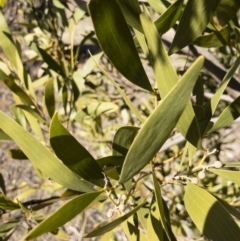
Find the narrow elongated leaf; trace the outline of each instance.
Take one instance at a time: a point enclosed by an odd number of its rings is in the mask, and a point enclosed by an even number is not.
[[[140,17],[145,35],[147,40],[150,54],[151,61],[157,83],[158,89],[162,98],[164,98],[175,84],[177,83],[178,77],[174,68],[172,65],[160,38],[158,32],[156,28],[152,22],[148,12],[146,8],[144,8],[144,13]],[[181,133],[192,145],[197,146],[201,142],[200,133],[194,111],[190,103],[188,103],[186,108],[179,121],[177,125],[177,128]]]
[[[153,91],[151,86],[148,78],[144,70],[136,49],[133,40],[132,36],[119,6],[115,0],[91,0],[88,5],[91,16],[97,37],[102,49],[120,73],[130,81],[135,84],[149,91]]]
[[[54,114],[55,110],[55,104],[54,87],[54,79],[52,78],[50,78],[47,83],[45,88],[45,92],[44,99],[47,110],[50,117],[51,119]]]
[[[43,234],[47,232],[53,231],[66,223],[72,219],[80,213],[96,199],[101,193],[102,192],[94,192],[90,193],[84,194],[70,200],[48,217],[34,228],[24,237],[24,240],[32,240]]]
[[[127,126],[119,128],[114,137],[113,142],[112,148],[113,150],[113,155],[127,156],[126,155],[127,153],[129,148],[131,145],[139,129],[138,127]]]
[[[144,205],[146,201],[143,201],[143,202],[133,209],[128,213],[122,216],[107,224],[92,231],[86,235],[85,234],[84,238],[93,237],[99,236],[104,234],[112,230],[118,226],[125,221],[135,213]]]
[[[170,235],[165,218],[165,216],[163,204],[162,199],[161,190],[157,181],[157,179],[154,172],[152,174],[153,178],[154,190],[156,199],[159,212],[159,218],[161,222],[162,226],[164,229],[166,233],[168,238],[169,238],[170,241]]]
[[[205,133],[213,114],[214,114],[215,111],[220,100],[222,95],[231,79],[238,68],[240,64],[240,57],[238,57],[232,66],[227,72],[222,81],[219,87],[213,97],[204,105],[205,113],[205,117],[204,119],[199,121],[199,125],[202,136]]]
[[[130,179],[149,163],[156,154],[167,139],[173,129],[176,125],[187,104],[189,100],[190,94],[192,90],[204,61],[204,57],[199,57],[194,63],[188,70],[182,78],[172,89],[165,97],[160,103],[144,124],[138,133],[127,154],[122,170],[120,178],[120,182],[123,183]]]
[[[217,199],[209,193],[203,189],[195,185],[190,182],[188,182],[184,199],[185,206],[188,213],[199,230],[205,236],[209,239],[216,241],[224,241],[229,240],[234,241],[238,241],[240,236],[240,229],[231,216]]]
[[[154,21],[156,28],[161,35],[168,31],[171,27],[173,27],[176,22],[179,18],[181,14],[183,5],[183,0],[179,0],[175,2],[159,17],[159,18]]]
[[[149,5],[157,12],[161,14],[163,14],[166,10],[166,6],[164,5],[162,1],[154,0],[148,0]]]
[[[15,141],[15,142],[25,154],[35,167],[39,169],[43,173],[63,186],[67,188],[79,191],[86,192],[93,191],[92,185],[89,183],[82,180],[75,174],[70,170],[52,153],[29,133],[20,126],[13,120],[1,111],[0,112],[0,128]]]
[[[216,47],[220,47],[224,45],[230,41],[230,30],[228,26],[223,28],[219,31],[215,31],[211,33],[206,35],[202,35],[197,38],[193,43],[193,44],[198,46],[207,48]]]
[[[214,124],[212,128],[210,129],[209,133],[213,132],[228,125],[229,125],[240,116],[240,97],[239,97],[235,99],[231,104],[227,106],[219,116],[217,120]]]
[[[134,28],[142,32],[142,29],[139,17],[139,15],[141,12],[141,10],[139,4],[137,0],[117,0],[117,2],[121,8],[123,14],[125,18],[127,23]]]
[[[78,175],[84,179],[96,185],[103,187],[104,185],[102,170],[101,168],[91,155],[63,126],[60,122],[58,118],[58,113],[56,112],[52,119],[50,127],[50,142],[53,149],[55,153],[62,162],[70,169]]]
[[[217,7],[220,0],[211,0],[213,1],[205,0],[190,0],[192,1],[188,1],[185,8],[178,27],[176,33],[169,51],[169,54],[172,54],[178,51],[186,46],[190,44],[201,35],[204,29],[205,29]],[[183,34],[183,33],[187,33],[188,34]]]
[[[0,238],[4,236],[5,235],[19,223],[19,221],[9,221],[11,222],[7,222],[0,225]]]
[[[0,208],[4,210],[11,210],[20,209],[20,208],[18,204],[14,202],[2,193],[0,193]]]
[[[240,185],[240,171],[233,171],[229,170],[219,169],[210,168],[209,170],[214,173],[218,175],[227,180],[231,181],[236,184],[239,185]]]

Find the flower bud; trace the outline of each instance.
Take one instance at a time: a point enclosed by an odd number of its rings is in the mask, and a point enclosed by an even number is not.
[[[220,168],[224,165],[219,161],[215,161],[214,163],[214,167],[216,168]]]
[[[203,170],[198,173],[198,177],[201,179],[204,179],[206,176],[205,172]]]
[[[197,184],[198,183],[198,179],[195,177],[191,178],[190,180],[193,184]]]

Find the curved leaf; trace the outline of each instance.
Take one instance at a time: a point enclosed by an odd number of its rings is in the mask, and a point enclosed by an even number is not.
[[[45,85],[45,90],[44,99],[46,108],[51,119],[54,114],[55,110],[55,104],[54,87],[54,80],[55,79],[51,78],[47,81],[46,87]]]
[[[178,51],[188,45],[192,43],[195,39],[201,35],[203,31],[206,27],[214,13],[220,0],[200,0],[202,1],[196,0],[189,0],[187,3],[182,16],[179,23],[176,33],[169,51],[169,54],[172,54]]]
[[[149,117],[142,127],[138,133],[127,154],[122,170],[120,178],[120,182],[124,183],[130,179],[149,163],[156,154],[167,139],[173,129],[176,125],[188,102],[192,90],[204,61],[204,57],[199,57],[192,66],[188,70],[184,75],[180,81],[176,84],[165,98],[161,101],[159,105]]]
[[[188,213],[199,230],[202,233],[209,239],[216,241],[224,241],[229,240],[234,241],[238,241],[240,236],[240,229],[231,216],[217,199],[209,193],[203,189],[195,185],[190,182],[188,182],[184,199],[185,206]]]
[[[152,91],[152,88],[141,62],[136,49],[134,43],[132,36],[119,6],[115,0],[90,0],[89,5],[88,4],[89,9],[97,37],[102,49],[108,57],[119,72],[130,81],[135,84],[149,91]]]
[[[13,120],[1,111],[0,112],[0,128],[15,141],[15,142],[25,154],[35,167],[39,169],[43,173],[52,179],[60,184],[64,187],[78,191],[85,192],[94,191],[94,190],[91,184],[82,180],[75,174],[70,170],[52,153],[29,133],[25,130]]]
[[[32,240],[36,238],[45,233],[53,231],[66,223],[72,219],[80,213],[90,205],[101,193],[102,192],[91,192],[93,193],[89,193],[81,195],[72,199],[66,203],[44,220],[35,227],[25,236],[23,240]]]
[[[71,170],[78,175],[84,179],[98,186],[104,187],[104,177],[102,173],[103,172],[101,168],[89,152],[70,134],[60,122],[58,118],[58,113],[56,112],[52,119],[50,126],[50,142],[53,149],[58,158]]]

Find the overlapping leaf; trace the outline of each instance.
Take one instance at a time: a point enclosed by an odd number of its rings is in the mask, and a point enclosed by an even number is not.
[[[188,70],[182,78],[172,89],[165,97],[154,111],[149,117],[140,130],[137,135],[129,150],[124,163],[120,178],[120,182],[124,183],[130,179],[149,163],[156,154],[167,139],[173,129],[176,125],[187,104],[189,100],[190,94],[192,90],[202,66],[204,58],[200,56]]]

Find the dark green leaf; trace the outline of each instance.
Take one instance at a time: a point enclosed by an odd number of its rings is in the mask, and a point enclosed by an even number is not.
[[[10,149],[9,152],[9,154],[12,159],[16,159],[21,160],[28,159],[26,155],[19,149]]]
[[[44,99],[47,110],[50,117],[51,119],[54,114],[55,110],[55,104],[54,87],[54,79],[52,78],[50,78],[47,83],[45,88],[45,92]]]
[[[97,228],[86,235],[85,234],[84,238],[93,237],[99,236],[105,234],[105,233],[110,231],[118,226],[125,221],[135,213],[144,205],[146,201],[145,201],[133,209],[128,213],[122,216],[107,224],[101,227]]]
[[[117,156],[117,155],[115,156],[109,156],[101,158],[96,160],[100,167],[102,168],[106,166],[107,167],[115,166],[116,167],[121,167],[123,163],[125,157],[121,156]]]
[[[53,149],[55,153],[62,162],[70,169],[78,175],[84,179],[96,185],[103,187],[104,185],[102,170],[101,168],[91,155],[63,126],[58,119],[58,113],[56,112],[52,119],[50,127],[50,142]]]
[[[115,0],[91,0],[89,3],[89,9],[98,40],[102,48],[102,49],[120,73],[130,81],[135,84],[149,91],[152,91],[152,88],[143,67],[134,44],[132,36],[119,6]]]
[[[195,185],[190,182],[188,182],[184,199],[185,206],[188,213],[199,230],[205,236],[209,239],[216,241],[224,241],[229,240],[234,241],[238,241],[240,236],[240,229],[231,216],[218,200],[213,196],[209,193],[203,189]]]
[[[1,188],[3,193],[6,195],[6,188],[3,176],[0,172],[0,188]]]
[[[120,128],[119,128],[114,137],[112,147],[113,151],[113,155],[122,156],[126,156],[127,153],[129,148],[131,145],[136,135],[139,130],[139,127],[125,126]]]
[[[102,192],[91,192],[93,193],[89,193],[81,195],[70,200],[48,217],[34,228],[24,237],[24,240],[32,240],[43,234],[47,232],[53,231],[59,227],[63,225],[72,219],[80,213],[90,205],[101,193]]]
[[[178,27],[176,33],[169,51],[169,54],[172,54],[180,50],[186,46],[190,44],[200,36],[206,27],[214,13],[220,0],[200,0],[202,1],[196,0],[192,0],[188,1],[185,8]]]
[[[19,205],[11,200],[6,196],[4,194],[0,193],[0,208],[4,210],[11,210],[20,209]]]
[[[149,163],[156,154],[167,139],[177,123],[189,100],[190,95],[199,73],[203,64],[204,59],[205,58],[201,57],[195,61],[195,63],[188,70],[184,75],[180,81],[176,84],[165,98],[161,101],[159,105],[149,117],[145,122],[143,126],[138,133],[129,150],[126,157],[122,170],[120,178],[120,182],[123,183],[130,179]]]
[[[15,227],[16,227],[16,225],[20,222],[18,221],[9,221],[11,222],[7,222],[0,225],[0,238],[7,234],[9,231]]]

